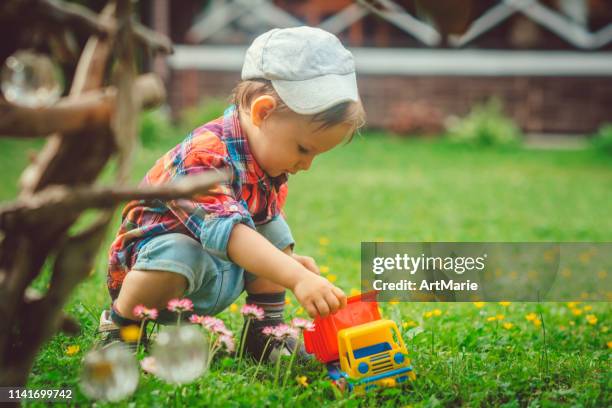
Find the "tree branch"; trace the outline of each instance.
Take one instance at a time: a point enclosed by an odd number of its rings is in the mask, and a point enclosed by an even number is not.
[[[17,226],[34,225],[55,214],[67,212],[76,212],[90,208],[108,208],[122,201],[135,200],[169,200],[179,198],[187,198],[197,195],[209,193],[215,185],[229,178],[229,171],[222,170],[183,178],[176,182],[164,185],[135,188],[131,187],[86,187],[68,188],[64,186],[50,186],[27,198],[18,200],[0,207],[0,229],[9,231]]]
[[[116,90],[112,87],[101,90],[88,92],[75,96],[63,98],[56,104],[47,108],[34,108],[24,107],[0,100],[0,136],[23,137],[35,137],[46,136],[55,132],[68,136],[80,133],[84,129],[110,125],[111,116],[115,110]],[[153,74],[147,74],[138,78],[134,84],[133,91],[137,108],[149,108],[159,105],[165,98],[165,90],[160,79]]]

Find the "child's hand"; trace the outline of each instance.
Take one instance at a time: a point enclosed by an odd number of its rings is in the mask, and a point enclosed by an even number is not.
[[[318,275],[320,275],[320,271],[315,261],[312,257],[299,255],[292,252],[291,257],[293,258],[310,271]]]
[[[319,316],[324,317],[345,307],[347,303],[347,298],[343,291],[324,278],[314,274],[305,274],[295,285],[293,289],[294,294],[300,303],[312,318]]]

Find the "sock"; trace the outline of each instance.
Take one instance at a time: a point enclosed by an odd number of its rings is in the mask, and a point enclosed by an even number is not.
[[[251,323],[255,325],[253,326],[276,325],[274,323],[278,322],[278,325],[284,321],[285,296],[285,292],[257,294],[248,294],[246,300],[246,304],[253,304],[261,307],[264,311],[264,317],[262,321],[255,320]]]

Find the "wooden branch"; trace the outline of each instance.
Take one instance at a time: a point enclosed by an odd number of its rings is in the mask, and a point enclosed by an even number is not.
[[[24,107],[0,100],[0,136],[21,137],[35,137],[46,136],[53,133],[59,133],[63,136],[69,136],[78,134],[84,130],[104,126],[109,126],[115,107],[117,93],[115,88],[107,88],[102,90],[87,92],[78,96],[62,98],[57,104],[47,108],[34,108]],[[147,74],[140,77],[135,81],[132,92],[135,96],[135,102],[138,108],[150,108],[159,105],[165,98],[165,91],[162,81],[153,74]]]
[[[108,35],[112,28],[108,23],[98,19],[98,15],[86,7],[77,4],[52,0],[33,0],[29,6],[33,8],[39,13],[47,17],[53,21],[65,25],[73,26],[81,31],[104,38]]]
[[[75,213],[90,208],[108,208],[120,202],[131,200],[169,200],[179,198],[187,198],[196,195],[209,193],[215,185],[229,178],[229,171],[218,171],[199,175],[186,177],[174,183],[136,188],[132,187],[86,187],[68,188],[64,186],[50,186],[26,199],[22,199],[0,206],[0,229],[9,231],[21,224],[24,229],[26,225],[36,225],[43,220],[56,214],[67,212]]]
[[[162,34],[146,27],[136,22],[133,26],[134,30],[133,31],[134,37],[137,43],[154,53],[171,54],[174,52],[172,43],[169,38]]]

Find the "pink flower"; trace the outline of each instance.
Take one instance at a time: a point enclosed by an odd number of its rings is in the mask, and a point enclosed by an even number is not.
[[[156,361],[154,357],[152,356],[147,356],[149,357],[145,357],[142,361],[140,361],[141,368],[144,369],[142,370],[151,374],[155,374],[156,368]]]
[[[275,326],[272,333],[276,339],[281,340],[287,339],[287,338],[291,337],[295,338],[299,335],[296,329],[286,324],[281,324],[276,326]]]
[[[193,309],[193,304],[191,300],[187,298],[182,298],[184,299],[173,299],[168,302],[167,309],[173,312],[181,313],[187,311],[192,311]]]
[[[215,334],[220,335],[231,336],[233,335],[231,331],[227,329],[223,321],[220,319],[210,316],[204,316],[202,319],[200,324],[207,330]]]
[[[189,317],[189,321],[194,324],[202,324],[204,317],[199,315],[193,314]]]
[[[230,335],[221,335],[219,338],[219,343],[226,348],[228,352],[233,352],[235,349],[235,343],[233,337]]]
[[[154,320],[158,317],[158,310],[154,308],[150,308],[150,309],[141,304],[136,306],[135,306],[133,310],[133,314],[137,317],[141,319],[145,319]]]
[[[299,318],[294,318],[291,322],[292,327],[302,330],[309,331],[314,331],[315,327],[315,325],[312,321],[297,317]]]
[[[264,316],[264,310],[260,307],[256,305],[252,304],[251,305],[245,304],[241,309],[241,314],[246,317],[251,318],[257,319],[258,320],[262,320]]]
[[[274,334],[274,327],[272,326],[267,326],[262,329],[262,334],[266,336],[270,336]]]

